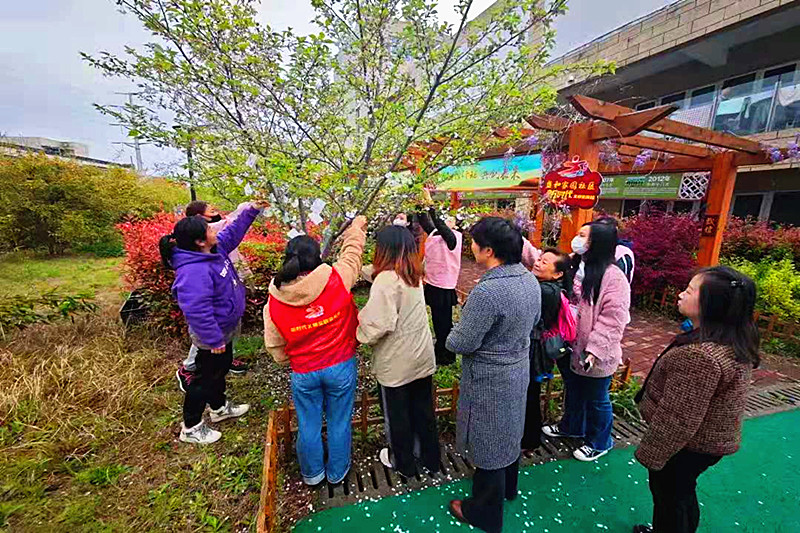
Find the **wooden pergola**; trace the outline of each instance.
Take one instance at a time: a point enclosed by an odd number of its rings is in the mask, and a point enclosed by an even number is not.
[[[738,167],[744,166],[773,164],[770,152],[756,141],[667,119],[678,107],[668,105],[640,111],[585,96],[570,96],[569,100],[573,107],[588,120],[575,123],[561,117],[536,115],[525,119],[534,129],[560,132],[568,158],[576,156],[604,175],[710,171],[698,262],[702,266],[710,266],[718,263],[723,234],[731,205]],[[580,227],[593,219],[594,213],[592,209],[573,209],[570,215],[563,219],[559,246],[568,251],[570,241]],[[601,144],[605,141],[612,141],[619,146],[619,163],[612,165],[600,162]],[[645,148],[658,155],[644,166],[636,164],[636,157]],[[542,213],[537,213],[536,234],[530,240],[541,242]],[[642,135],[643,131],[659,135]],[[515,146],[515,152],[525,150]]]

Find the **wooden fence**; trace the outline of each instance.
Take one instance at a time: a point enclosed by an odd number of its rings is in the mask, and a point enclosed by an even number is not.
[[[351,422],[353,428],[360,432],[362,436],[366,438],[370,426],[383,425],[384,420],[382,416],[369,416],[370,407],[381,404],[380,398],[368,396],[367,391],[363,391],[360,398],[355,403],[355,408],[358,412]],[[278,424],[277,436],[279,444],[290,443],[292,434],[297,432],[298,428],[295,408],[291,405],[280,407],[275,411]],[[438,389],[434,393],[435,410],[437,417],[456,413],[459,393],[459,387],[457,382],[452,388]],[[288,452],[291,448],[287,445],[284,450]],[[442,402],[441,399],[449,399],[449,402]]]
[[[262,482],[259,506],[259,511],[257,517],[257,533],[271,533],[275,530],[277,519],[276,513],[277,495],[278,452],[277,415],[273,410],[269,416],[266,435]]]
[[[272,533],[276,525],[277,477],[279,456],[278,449],[283,444],[284,457],[288,456],[291,450],[292,434],[298,431],[295,408],[288,404],[271,412],[269,416],[266,438],[262,485],[259,511],[257,519],[257,533]],[[355,408],[358,412],[352,421],[352,426],[366,438],[370,426],[382,425],[384,421],[383,416],[369,416],[371,406],[380,405],[380,398],[369,396],[365,390],[355,404]],[[437,416],[454,415],[457,411],[459,392],[459,386],[457,382],[452,388],[438,389],[434,393],[435,411]],[[627,383],[631,376],[631,365],[627,361],[614,377],[611,388],[617,388]],[[547,384],[541,398],[545,407],[549,406],[552,400],[560,400],[563,396],[563,390],[554,391],[552,379]]]
[[[786,320],[782,320],[773,315],[765,315],[755,311],[754,318],[764,339],[778,338],[800,343],[800,324],[796,321]],[[677,309],[676,304],[679,291],[671,287],[667,287],[659,292],[650,293],[643,295],[640,301],[663,312],[677,313]]]

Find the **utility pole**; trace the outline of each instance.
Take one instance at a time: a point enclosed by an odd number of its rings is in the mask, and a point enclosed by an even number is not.
[[[142,172],[144,168],[141,150],[141,143],[138,137],[133,137],[133,143],[125,142],[116,142],[111,144],[118,144],[134,148],[136,161],[135,167],[138,172]],[[114,94],[126,95],[128,99],[129,106],[133,106],[133,96],[139,93],[123,92],[118,92]],[[116,126],[125,126],[122,124],[112,124]]]

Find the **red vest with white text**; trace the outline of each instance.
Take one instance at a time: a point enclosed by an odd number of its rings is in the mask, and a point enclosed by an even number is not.
[[[357,309],[351,293],[346,289],[338,272],[334,268],[327,284],[319,297],[308,305],[293,306],[280,301],[273,297],[269,298],[269,316],[286,342],[285,353],[289,358],[292,371],[299,373],[308,373],[330,367],[343,362],[355,355],[356,351]]]

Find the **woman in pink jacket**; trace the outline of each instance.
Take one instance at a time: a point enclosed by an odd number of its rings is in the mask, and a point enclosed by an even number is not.
[[[585,444],[574,452],[575,458],[582,461],[593,461],[605,455],[613,446],[612,432],[613,412],[609,396],[610,379],[622,361],[621,341],[625,327],[629,321],[630,289],[627,278],[615,261],[615,251],[617,244],[617,230],[613,224],[593,223],[583,227],[572,243],[573,250],[584,259],[584,275],[579,290],[577,338],[571,358],[563,357],[558,363],[566,389],[565,412],[560,423],[543,427],[543,434],[552,437],[575,437],[584,439]]]

